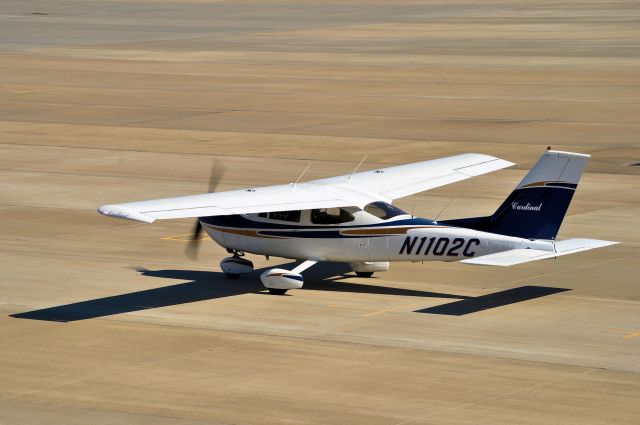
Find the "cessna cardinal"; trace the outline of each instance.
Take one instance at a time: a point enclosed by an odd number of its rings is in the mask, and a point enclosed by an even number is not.
[[[308,182],[103,206],[97,210],[104,215],[150,223],[158,219],[197,218],[193,239],[195,244],[203,230],[232,255],[222,260],[221,269],[230,279],[253,271],[253,264],[243,256],[247,253],[301,260],[300,264],[292,270],[276,268],[264,272],[260,279],[273,295],[304,286],[302,272],[320,261],[347,262],[359,277],[369,277],[374,273],[388,270],[390,261],[460,261],[467,264],[507,266],[569,254],[610,245],[616,242],[587,239],[554,240],[590,155],[547,149],[540,159],[515,189],[491,216],[439,221],[414,217],[391,204],[396,199],[512,166],[511,162],[483,154],[465,154]]]

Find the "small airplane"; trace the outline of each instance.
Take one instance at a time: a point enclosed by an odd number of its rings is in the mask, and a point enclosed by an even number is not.
[[[509,167],[516,164],[492,156],[469,153],[438,159],[360,172],[342,176],[306,182],[289,184],[213,193],[221,172],[214,169],[210,193],[121,204],[100,206],[98,210],[103,215],[150,223],[158,219],[197,218],[188,252],[194,253],[203,230],[232,255],[222,260],[219,266],[230,279],[254,271],[253,263],[244,257],[246,253],[303,261],[291,270],[273,268],[261,274],[261,282],[271,293],[280,295],[303,286],[303,271],[322,261],[345,262],[359,277],[371,277],[374,273],[388,270],[390,261],[460,261],[467,264],[507,266],[570,254],[610,245],[618,242],[587,239],[554,240],[590,155],[547,149],[540,159],[493,215],[440,221],[416,217],[391,204],[396,199]]]

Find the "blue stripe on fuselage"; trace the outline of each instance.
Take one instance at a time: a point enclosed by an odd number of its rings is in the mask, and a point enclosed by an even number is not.
[[[410,225],[432,225],[437,224],[430,220],[418,217],[414,218],[361,225],[351,225],[347,224],[343,225],[309,226],[304,226],[297,224],[291,224],[264,222],[250,220],[240,215],[231,215],[227,216],[199,217],[200,223],[216,226],[245,229],[261,229],[294,230],[324,230],[322,229],[335,230],[365,228],[371,228]]]
[[[291,224],[270,223],[254,221],[239,215],[232,215],[228,216],[222,216],[202,217],[198,219],[206,225],[235,229],[257,230],[259,235],[277,237],[314,238],[350,238],[377,237],[388,236],[384,234],[362,235],[343,235],[340,230],[353,229],[378,229],[408,226],[417,226],[436,225],[433,221],[421,218],[416,218],[404,219],[364,225],[339,225],[317,226],[306,226]]]

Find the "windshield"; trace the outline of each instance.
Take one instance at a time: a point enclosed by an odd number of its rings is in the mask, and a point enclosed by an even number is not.
[[[407,215],[407,213],[399,208],[390,204],[380,201],[369,204],[365,206],[364,211],[377,217],[381,219],[385,220],[401,215]]]

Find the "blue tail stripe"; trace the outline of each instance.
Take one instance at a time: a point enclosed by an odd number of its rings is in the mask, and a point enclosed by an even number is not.
[[[510,195],[489,220],[489,231],[500,234],[531,239],[555,239],[561,224],[570,204],[574,191],[561,187],[546,186],[523,189],[517,189]]]

